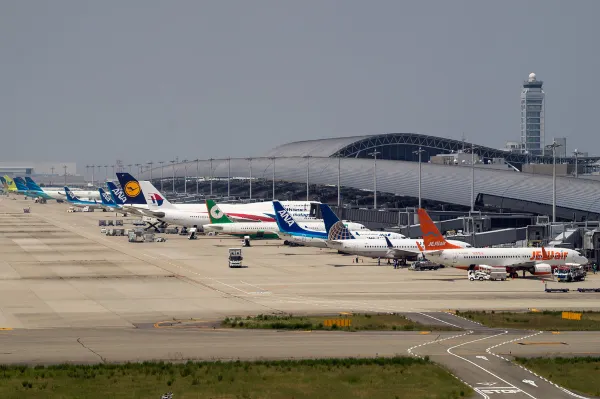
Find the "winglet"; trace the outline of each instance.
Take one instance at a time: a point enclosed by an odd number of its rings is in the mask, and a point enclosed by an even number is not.
[[[420,223],[420,227],[422,231],[423,235],[423,239],[424,245],[426,250],[457,249],[460,249],[461,247],[450,243],[446,241],[427,213],[423,208],[418,208],[418,214]]]

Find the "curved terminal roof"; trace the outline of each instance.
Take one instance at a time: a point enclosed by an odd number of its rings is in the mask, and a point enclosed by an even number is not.
[[[429,154],[448,153],[471,148],[471,144],[456,140],[412,133],[392,133],[383,135],[360,136],[303,141],[286,144],[274,148],[262,157],[254,157],[250,163],[247,158],[212,160],[212,172],[209,159],[188,163],[187,177],[194,176],[197,167],[201,177],[215,177],[226,178],[231,169],[231,177],[272,179],[274,169],[276,180],[302,183],[306,182],[308,168],[309,184],[337,185],[339,167],[342,186],[371,191],[373,187],[373,159],[366,158],[369,152],[378,147],[383,155],[377,159],[377,191],[404,196],[418,197],[419,162],[414,162],[413,150],[421,147],[428,150]],[[510,170],[507,164],[506,170],[475,167],[475,196],[486,195],[517,202],[524,207],[537,204],[542,206],[530,211],[537,213],[547,213],[548,206],[552,206],[552,176],[529,174]],[[422,162],[422,198],[437,201],[467,206],[471,205],[471,167],[434,164]],[[569,219],[573,209],[590,220],[600,218],[600,182],[596,180],[568,177],[557,177],[557,208],[564,208],[563,217]],[[525,155],[487,147],[474,145],[474,150],[482,159],[503,157],[514,166],[526,161]],[[178,177],[186,176],[185,164],[176,164],[174,173]],[[538,162],[552,162],[552,157],[536,157]],[[153,169],[154,177],[161,175],[160,166]],[[590,161],[599,159],[590,157],[585,159],[579,158],[579,162]],[[150,172],[145,172],[140,178],[150,179]],[[573,162],[573,158],[565,158],[564,162]],[[557,158],[557,163],[563,161]]]
[[[410,153],[419,146],[425,149],[432,155],[440,153],[450,153],[472,148],[480,157],[485,159],[502,158],[512,165],[519,168],[523,164],[528,162],[545,163],[552,163],[553,159],[551,155],[541,156],[533,156],[479,145],[459,140],[415,133],[387,133],[382,134],[311,140],[294,142],[279,146],[269,151],[265,156],[270,157],[310,156],[315,157],[367,157],[367,153],[372,149],[395,146],[402,146]],[[590,163],[598,161],[600,157],[578,157],[578,163]],[[574,163],[575,159],[571,157],[561,158],[557,157],[557,163]],[[387,159],[385,153],[378,158]]]
[[[338,173],[338,164],[340,168],[341,185],[368,191],[373,191],[373,160],[365,158],[349,158],[313,157],[306,159],[299,156],[292,157],[279,157],[274,160],[267,158],[252,158],[252,177],[271,181],[275,162],[275,179],[281,181],[305,183],[308,165],[310,184],[337,185]],[[475,196],[483,194],[548,206],[552,204],[552,176],[540,175],[504,170],[481,168],[475,168]],[[422,163],[422,198],[466,206],[471,206],[471,167]],[[598,219],[600,212],[600,181],[568,177],[557,177],[557,207],[572,209],[585,214],[588,220]],[[403,196],[418,197],[419,164],[415,162],[401,161],[377,160],[377,191]],[[247,159],[213,160],[213,170],[211,174],[209,160],[199,161],[198,165],[201,177],[212,177],[227,178],[230,162],[232,178],[248,178],[250,174],[250,164]],[[175,165],[175,175],[180,178],[185,176],[184,164]],[[187,177],[195,176],[196,162],[189,162],[187,169]],[[154,177],[161,176],[160,168],[154,168]],[[149,172],[145,172],[140,178],[146,179],[150,177]],[[172,176],[170,164],[168,176]],[[536,213],[543,212],[530,209]]]
[[[354,143],[368,138],[370,136],[354,136],[352,137],[333,138],[323,139],[309,140],[289,143],[276,147],[268,152],[265,156],[268,157],[313,156],[318,157],[327,157],[331,156],[342,149]]]

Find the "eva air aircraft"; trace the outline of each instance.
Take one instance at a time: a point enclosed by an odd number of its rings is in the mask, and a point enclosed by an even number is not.
[[[252,239],[275,239],[279,238],[279,228],[276,222],[234,222],[226,213],[225,214],[213,200],[207,199],[206,205],[211,223],[203,226],[204,232],[213,232],[240,237],[248,236]],[[319,220],[314,222],[303,222],[302,224],[307,230],[318,231],[324,230],[324,224]]]

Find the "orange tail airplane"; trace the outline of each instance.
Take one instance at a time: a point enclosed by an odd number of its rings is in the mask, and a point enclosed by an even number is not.
[[[418,213],[420,224],[421,229],[423,234],[423,239],[425,247],[425,250],[460,249],[462,247],[447,242],[427,213],[423,208],[418,208]]]

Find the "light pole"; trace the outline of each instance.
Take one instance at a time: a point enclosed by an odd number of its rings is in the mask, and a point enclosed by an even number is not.
[[[470,201],[471,205],[470,212],[472,213],[474,212],[475,192],[475,155],[474,153],[475,147],[472,143],[471,150],[471,156],[472,154],[471,161],[471,196]]]
[[[54,174],[55,167],[53,166],[49,169],[51,169],[50,186],[52,186],[52,177]],[[92,166],[93,168],[93,165]],[[92,183],[93,185],[93,182]]]
[[[210,163],[210,194],[212,197],[213,193],[213,158],[211,158],[209,159]]]
[[[426,151],[421,148],[423,147],[419,146],[418,150],[414,151],[413,150],[413,154],[418,154],[418,208],[422,208],[422,166],[421,162],[422,160],[422,156],[421,154]]]
[[[546,146],[546,148],[551,148],[552,150],[553,162],[553,178],[552,185],[553,189],[552,206],[552,222],[555,223],[556,221],[556,148],[562,146],[555,141],[551,144]]]
[[[187,194],[187,164],[188,160],[186,159],[185,158],[182,162],[184,163],[184,193]]]
[[[231,159],[232,158],[228,157],[228,176],[227,191],[228,195],[227,196],[229,200],[230,194],[230,188],[231,170]]]
[[[195,160],[196,164],[196,195],[200,194],[199,193],[199,160],[198,158]]]
[[[163,190],[164,172],[164,161],[160,161],[158,162],[161,166],[161,192],[165,191]]]
[[[382,152],[377,151],[373,151],[373,152],[367,154],[370,156],[374,156],[373,172],[374,184],[374,209],[377,209],[377,174],[376,165],[377,155],[381,153]]]
[[[63,165],[64,173],[64,186],[67,186],[67,166],[65,165]]]
[[[152,183],[152,168],[154,163],[153,161],[149,161],[147,164],[149,165],[150,176],[150,180]]]
[[[309,201],[309,186],[310,166],[310,155],[303,156],[307,161],[306,180],[306,201]]]
[[[252,158],[247,158],[247,159],[249,162],[249,198],[251,201],[252,197]]]
[[[272,157],[269,159],[271,159],[273,163],[272,176],[272,200],[275,200],[275,163],[276,157]]]
[[[341,216],[341,212],[339,209],[341,206],[341,156],[338,156],[338,169],[337,188],[337,201],[338,211]]]
[[[132,164],[128,164],[129,172],[130,175],[131,173],[131,169],[133,165]]]
[[[111,164],[112,168],[112,173],[113,171],[112,175],[112,179],[114,179],[115,175],[115,166],[117,166],[113,164],[112,166]]]
[[[86,180],[88,176],[89,178],[89,165],[84,166],[86,167]]]
[[[104,165],[105,171],[105,181],[107,181],[108,177],[108,165]]]
[[[582,154],[582,152],[579,152],[576,148],[573,153],[575,157],[575,178],[578,178],[578,156]]]
[[[170,163],[172,163],[172,172],[173,172],[172,187],[173,193],[175,193],[175,166],[176,160],[171,160]]]

